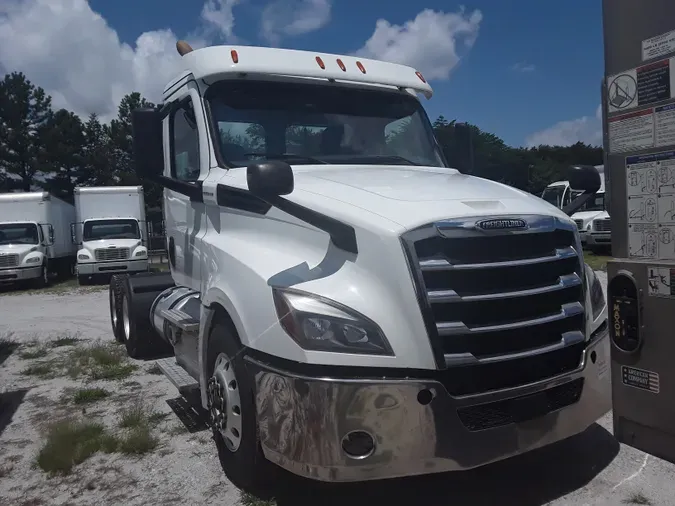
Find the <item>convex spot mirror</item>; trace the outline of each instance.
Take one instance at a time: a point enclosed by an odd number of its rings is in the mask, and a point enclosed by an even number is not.
[[[570,187],[575,190],[580,190],[586,193],[595,193],[600,189],[601,183],[600,175],[597,169],[591,165],[577,165],[568,167],[567,176]]]
[[[280,160],[268,160],[268,161],[253,163],[247,166],[247,182],[249,190],[255,195],[263,199],[273,197],[290,194],[294,188],[294,177],[292,169],[290,165]]]
[[[134,168],[137,175],[142,178],[152,179],[163,174],[164,165],[163,152],[163,137],[162,116],[160,110],[155,108],[140,108],[132,111],[132,127]]]

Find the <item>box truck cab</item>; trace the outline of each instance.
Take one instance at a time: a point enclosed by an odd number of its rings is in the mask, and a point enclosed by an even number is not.
[[[473,468],[581,433],[609,410],[607,308],[598,279],[584,263],[576,225],[565,213],[518,189],[461,173],[446,162],[417,94],[431,98],[432,90],[422,74],[407,66],[349,56],[245,46],[217,46],[194,50],[179,41],[184,71],[165,87],[162,108],[135,110],[132,117],[135,166],[140,175],[162,184],[170,272],[112,278],[109,293],[113,333],[133,357],[151,357],[164,350],[174,355],[158,363],[182,393],[192,392],[208,412],[222,467],[234,484],[247,489],[273,477],[271,463],[308,478],[334,482],[359,481]],[[572,168],[568,178],[586,192],[574,206],[593,196],[601,184],[593,166]]]
[[[142,186],[111,186],[109,187],[77,187],[74,192],[75,196],[76,222],[73,229],[74,241],[78,244],[77,261],[77,275],[80,283],[85,284],[93,278],[121,272],[132,273],[148,271],[147,238],[144,197]]]
[[[12,283],[30,280],[40,287],[48,284],[52,272],[62,275],[71,274],[75,259],[75,249],[69,238],[70,234],[70,226],[75,216],[74,206],[45,192],[30,192],[28,193],[9,193],[0,195],[0,283]]]

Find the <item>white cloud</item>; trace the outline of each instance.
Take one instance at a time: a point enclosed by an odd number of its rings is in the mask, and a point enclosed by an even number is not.
[[[283,36],[295,36],[315,31],[323,27],[330,21],[331,13],[331,0],[275,0],[266,6],[262,13],[261,22],[262,36],[273,45],[277,45]]]
[[[65,107],[83,116],[96,112],[104,121],[116,116],[118,104],[123,95],[136,90],[151,101],[159,101],[163,88],[179,69],[179,57],[175,49],[176,36],[169,28],[143,32],[132,45],[121,42],[115,30],[109,26],[104,18],[92,10],[86,0],[0,0],[0,65],[6,72],[21,71],[34,83],[43,87],[52,97],[54,108]],[[216,30],[220,38],[232,37],[234,20],[231,11],[239,0],[207,0],[202,13],[204,32]],[[194,43],[196,47],[204,45],[205,41],[196,39]]]
[[[552,126],[528,136],[525,140],[526,147],[535,147],[542,144],[551,145],[568,146],[580,141],[589,144],[598,146],[602,145],[602,139],[601,106],[598,106],[593,116],[585,116],[575,119],[558,122]]]
[[[472,47],[477,37],[482,16],[482,12],[475,10],[468,15],[463,9],[455,13],[447,13],[424,9],[412,20],[407,21],[402,25],[393,25],[385,19],[378,20],[373,34],[356,54],[362,56],[409,65],[417,69],[428,79],[448,79],[451,71],[460,61],[459,48],[466,50]]]
[[[518,62],[511,66],[511,70],[519,72],[523,72],[525,73],[529,72],[533,72],[536,68],[534,64],[532,64],[524,62]]]

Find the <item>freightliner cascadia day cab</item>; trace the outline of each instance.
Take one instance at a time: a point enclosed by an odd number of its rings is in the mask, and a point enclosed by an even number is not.
[[[70,239],[70,224],[76,219],[74,206],[45,192],[30,192],[28,193],[9,193],[0,195],[0,283],[10,283],[30,281],[41,287],[49,284],[49,275],[53,272],[62,276],[72,275],[75,259],[75,248]]]
[[[148,271],[148,261],[147,238],[144,195],[142,186],[109,186],[105,187],[79,187],[74,190],[77,219],[73,231],[73,241],[78,244],[77,261],[77,273],[79,282],[86,284],[92,277],[105,276],[122,272],[134,273]]]
[[[221,464],[229,479],[241,488],[258,487],[276,473],[268,472],[270,462],[293,473],[321,481],[348,482],[474,468],[581,433],[610,409],[606,304],[600,282],[584,263],[578,230],[568,215],[600,189],[599,173],[591,166],[572,167],[568,176],[574,187],[587,191],[562,212],[537,197],[505,185],[460,173],[446,162],[417,94],[431,98],[432,90],[422,74],[407,66],[353,57],[257,47],[214,46],[195,50],[179,41],[184,69],[164,90],[162,107],[133,111],[134,157],[138,175],[162,184],[170,273],[112,277],[110,288],[112,330],[134,358],[152,357],[168,349],[172,356],[158,360],[159,366],[186,397],[197,398],[210,417]]]

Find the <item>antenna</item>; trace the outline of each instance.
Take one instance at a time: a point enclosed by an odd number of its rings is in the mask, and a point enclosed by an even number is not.
[[[187,42],[183,40],[180,40],[176,42],[176,48],[179,54],[182,56],[193,51],[193,49]]]

